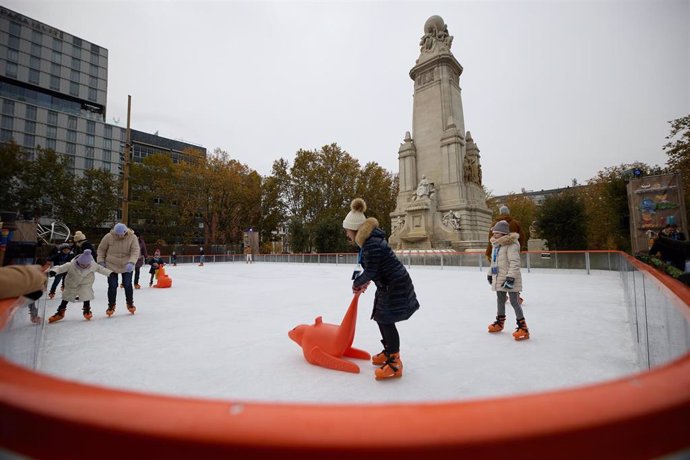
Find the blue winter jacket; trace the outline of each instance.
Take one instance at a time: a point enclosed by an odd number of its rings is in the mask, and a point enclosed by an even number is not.
[[[385,233],[378,226],[378,221],[373,218],[368,218],[358,231],[355,240],[361,249],[361,264],[364,271],[353,281],[353,287],[358,287],[371,280],[377,287],[371,319],[383,324],[389,324],[408,319],[420,306],[409,274],[388,244],[385,238]]]

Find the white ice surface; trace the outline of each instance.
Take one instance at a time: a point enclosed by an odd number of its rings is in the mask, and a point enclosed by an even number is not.
[[[512,337],[516,315],[507,304],[508,326],[501,334],[489,334],[486,327],[496,316],[496,298],[486,281],[485,273],[477,268],[410,268],[421,307],[408,321],[398,323],[404,372],[403,379],[381,382],[373,380],[373,365],[359,359],[360,374],[344,373],[307,364],[299,347],[287,337],[287,332],[298,324],[312,323],[317,315],[325,322],[339,324],[352,298],[350,289],[352,266],[266,263],[221,263],[217,264],[166,266],[174,287],[167,289],[148,288],[148,274],[142,269],[142,290],[135,290],[136,315],[126,312],[123,289],[119,289],[116,315],[106,318],[106,278],[97,275],[92,321],[82,319],[80,303],[70,303],[65,320],[45,325],[44,340],[39,359],[39,371],[71,380],[102,386],[169,395],[244,401],[307,403],[381,403],[462,400],[556,390],[601,382],[639,372],[619,274],[605,271],[533,270],[530,274],[523,268],[524,310],[532,338],[518,343]],[[381,349],[379,330],[369,318],[374,294],[373,285],[360,299],[354,346],[376,354]],[[54,312],[60,300],[60,295],[48,303],[46,317]]]

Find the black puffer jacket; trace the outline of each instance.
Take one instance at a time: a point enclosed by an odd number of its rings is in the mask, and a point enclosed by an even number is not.
[[[358,287],[371,280],[377,287],[372,315],[372,319],[380,323],[389,324],[408,319],[419,307],[419,305],[411,278],[406,270],[386,241],[384,232],[378,228],[378,221],[374,218],[368,218],[358,231],[355,240],[361,248],[362,257],[361,262],[363,272],[353,281],[353,287]]]

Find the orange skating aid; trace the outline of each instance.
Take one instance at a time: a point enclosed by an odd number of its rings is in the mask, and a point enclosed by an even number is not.
[[[305,359],[312,364],[332,369],[346,372],[359,373],[360,369],[356,364],[341,357],[345,356],[358,359],[370,360],[370,356],[368,352],[361,350],[352,347],[355,331],[359,293],[356,293],[340,325],[324,323],[321,317],[317,317],[312,325],[299,325],[288,332],[288,336],[302,348]]]
[[[161,288],[170,288],[172,285],[172,279],[167,275],[163,266],[158,269],[157,278],[157,283],[152,287]]]

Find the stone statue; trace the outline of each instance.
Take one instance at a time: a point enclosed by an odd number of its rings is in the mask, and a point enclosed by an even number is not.
[[[395,234],[399,231],[404,227],[405,221],[404,217],[400,216],[398,216],[393,219],[392,223],[392,227],[391,234]]]
[[[430,197],[435,191],[433,183],[429,182],[425,175],[423,175],[421,180],[418,185],[414,198],[415,200],[420,199],[424,197]]]
[[[419,44],[420,48],[420,52],[432,52],[437,49],[440,51],[449,51],[454,37],[449,35],[448,29],[442,18],[440,16],[434,15],[427,20],[424,27],[424,34],[421,38]]]
[[[442,222],[443,225],[450,228],[454,230],[460,230],[461,228],[460,213],[456,211],[451,210],[442,216]]]

